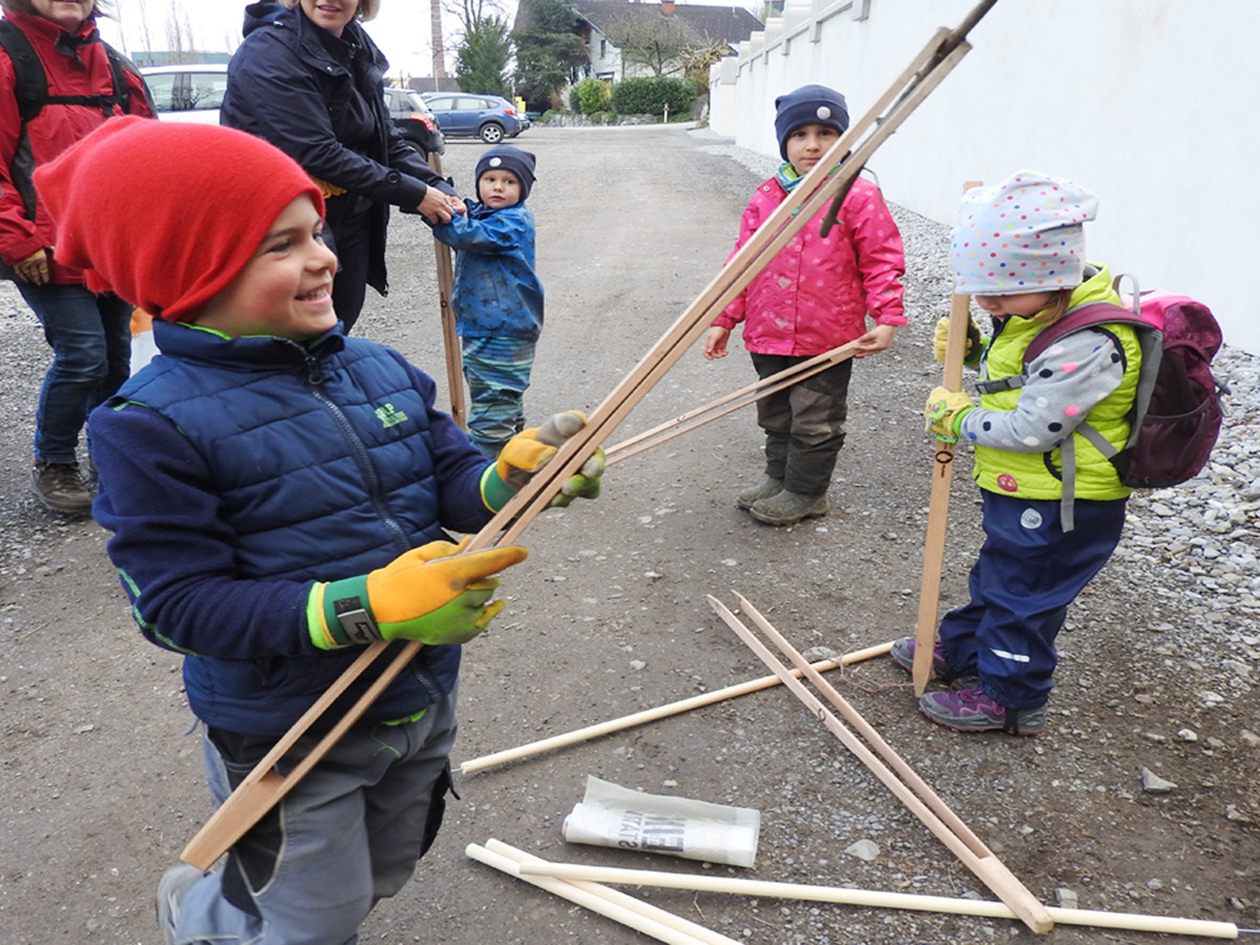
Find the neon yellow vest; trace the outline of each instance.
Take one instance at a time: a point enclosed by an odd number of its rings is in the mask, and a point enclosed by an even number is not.
[[[1063,495],[1061,450],[1057,447],[1046,453],[1023,453],[976,445],[973,477],[981,488],[1003,495],[1036,499],[1060,499]],[[1110,322],[1106,327],[1120,340],[1126,359],[1126,371],[1119,386],[1091,410],[1085,419],[1117,448],[1124,444],[1130,431],[1126,416],[1133,404],[1141,361],[1140,343],[1132,326]],[[1032,340],[1046,325],[1034,318],[1010,317],[987,351],[981,369],[981,380],[996,380],[1023,373],[1023,354]],[[1075,497],[1082,499],[1105,500],[1126,498],[1132,490],[1121,484],[1113,466],[1083,435],[1073,432],[1076,472]],[[1121,302],[1112,286],[1110,272],[1101,266],[1096,274],[1072,291],[1069,308],[1096,302]],[[1013,411],[1021,389],[981,394],[980,406],[997,411]]]

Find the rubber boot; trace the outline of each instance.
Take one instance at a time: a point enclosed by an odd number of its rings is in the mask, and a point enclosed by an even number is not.
[[[749,510],[757,501],[777,495],[783,488],[783,481],[766,475],[758,484],[739,493],[736,498],[736,504],[740,509]]]
[[[804,519],[825,516],[830,509],[826,495],[808,496],[784,490],[775,495],[755,502],[749,510],[754,518],[764,523],[777,526],[786,526],[793,525]]]

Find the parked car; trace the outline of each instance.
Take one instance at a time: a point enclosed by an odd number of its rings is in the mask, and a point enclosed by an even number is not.
[[[227,86],[227,64],[195,63],[144,67],[140,69],[153,96],[159,119],[170,121],[219,124],[219,111]]]
[[[497,144],[506,137],[515,137],[528,127],[529,123],[510,102],[500,96],[468,93],[435,92],[423,94],[424,99],[437,117],[444,135],[448,137],[478,137],[487,144]]]
[[[403,138],[424,156],[430,153],[442,154],[445,150],[445,142],[441,125],[419,92],[407,89],[386,87],[383,91],[387,110]]]

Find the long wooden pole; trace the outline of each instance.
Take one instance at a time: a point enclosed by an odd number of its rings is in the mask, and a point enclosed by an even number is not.
[[[741,249],[728,262],[693,303],[591,415],[586,425],[560,447],[555,456],[465,546],[467,553],[515,541],[595,450],[710,324],[833,195],[849,185],[871,155],[945,78],[972,47],[944,28],[933,37],[898,80],[857,124],[842,136]],[[275,761],[286,754],[311,725],[386,649],[385,643],[371,644],[289,731],[212,816],[180,855],[186,862],[205,870],[261,818],[299,781],[297,777],[274,770]],[[337,737],[362,716],[386,684],[394,680],[422,646],[413,641],[402,647],[374,686],[343,713]],[[316,763],[336,741],[325,738],[304,758],[303,773]],[[882,112],[895,97],[896,101],[886,115]],[[931,61],[934,67],[918,71]]]
[[[941,578],[948,520],[948,511],[953,471],[954,443],[938,440],[934,451],[929,511],[925,541],[912,676],[915,695],[922,696],[931,677],[936,635]],[[966,351],[967,330],[970,320],[970,296],[954,293],[952,297],[942,385],[952,391],[961,391],[963,367]],[[980,185],[980,181],[968,181],[963,188],[963,193]]]
[[[436,269],[445,365],[452,417],[461,429],[467,429],[467,414],[461,350],[452,302],[453,282],[453,261],[450,247],[434,238]],[[428,164],[439,175],[443,174],[441,156],[436,152],[429,152]]]
[[[1017,919],[1016,915],[1005,903],[961,898],[868,890],[845,887],[766,881],[698,874],[568,864],[527,862],[520,865],[521,876],[546,876],[562,879],[763,897],[831,903],[867,907],[936,912],[984,917]],[[1047,911],[1056,923],[1135,931],[1229,939],[1237,939],[1241,930],[1229,922],[1055,907],[1047,907]]]
[[[980,844],[978,849],[956,833],[867,746],[816,698],[724,604],[710,595],[706,598],[717,614],[810,711],[838,739],[969,869],[1021,918],[1034,932],[1046,933],[1054,926],[1045,908],[994,855]]]
[[[565,881],[537,876],[525,876],[521,871],[525,865],[501,854],[497,854],[477,844],[469,844],[465,851],[467,856],[596,913],[670,945],[704,945],[700,939],[647,916],[638,913]]]
[[[857,342],[852,342],[793,365],[645,431],[618,443],[606,451],[606,465],[610,466],[645,451],[659,446],[678,436],[692,431],[734,411],[796,384],[852,357],[857,349]]]
[[[606,735],[615,732],[645,724],[712,704],[780,685],[782,681],[776,676],[770,675],[701,694],[671,703],[591,725],[586,727],[480,757],[463,762],[457,770],[461,775],[470,775],[492,767],[503,765]],[[889,642],[846,654],[834,660],[825,660],[810,664],[813,670],[820,673],[859,662],[888,653],[893,643]]]
[[[603,884],[579,880],[572,883],[578,888],[691,936],[707,945],[742,945],[737,941],[661,908],[630,896]],[[494,838],[489,838],[483,846],[489,851],[512,860],[523,867],[527,864],[539,868],[547,868],[551,863]],[[519,870],[516,875],[524,879]]]

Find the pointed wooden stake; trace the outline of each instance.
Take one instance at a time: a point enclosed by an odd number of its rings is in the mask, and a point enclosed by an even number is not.
[[[940,590],[955,446],[952,442],[938,441],[936,445],[924,555],[912,674],[915,696],[922,696],[931,677],[936,635]],[[970,320],[970,296],[955,293],[952,297],[948,337],[942,383],[949,391],[962,390],[962,375],[966,349],[967,330]],[[964,185],[963,193],[980,185],[980,181],[969,181]]]
[[[451,248],[435,238],[436,269],[444,353],[452,418],[461,429],[467,429],[467,410],[464,386],[460,340],[458,336],[452,302],[453,280],[453,263]],[[428,164],[439,175],[443,174],[441,156],[435,152],[429,152]]]

